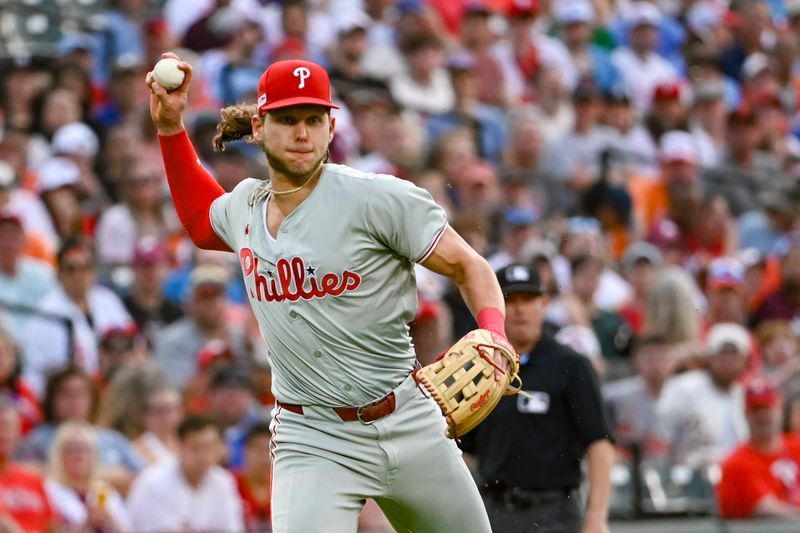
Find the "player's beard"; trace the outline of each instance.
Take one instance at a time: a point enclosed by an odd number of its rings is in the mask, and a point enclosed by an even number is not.
[[[289,178],[290,181],[297,185],[303,183],[309,175],[315,172],[328,159],[328,151],[317,159],[309,169],[301,171],[291,166],[286,160],[268,151],[267,148],[262,146],[269,165],[273,170]]]

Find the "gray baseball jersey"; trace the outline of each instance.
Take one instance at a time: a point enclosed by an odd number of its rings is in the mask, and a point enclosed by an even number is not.
[[[213,203],[210,214],[214,231],[238,254],[249,298],[268,346],[273,373],[273,391],[279,401],[304,405],[359,406],[381,397],[403,380],[414,367],[415,355],[407,324],[415,315],[417,299],[413,265],[429,257],[447,227],[446,215],[426,190],[392,176],[367,174],[343,165],[327,164],[313,192],[281,223],[276,240],[266,228],[267,196],[255,194],[262,181],[248,178]]]

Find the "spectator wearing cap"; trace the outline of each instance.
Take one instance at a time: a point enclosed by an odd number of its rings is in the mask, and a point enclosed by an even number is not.
[[[232,533],[244,531],[241,501],[232,474],[219,465],[224,455],[224,445],[220,428],[210,417],[199,415],[188,415],[178,427],[179,449],[177,459],[157,463],[143,471],[133,484],[127,498],[128,509],[135,531],[171,531],[183,528]]]
[[[767,320],[780,319],[794,322],[800,315],[800,245],[793,242],[780,260],[780,273],[781,279],[780,286],[767,296],[751,317],[751,325],[755,326]]]
[[[489,264],[496,270],[510,263],[519,261],[519,254],[526,242],[540,236],[536,224],[540,217],[540,213],[531,195],[522,182],[507,183],[505,189],[506,196],[505,207],[501,212],[500,231],[500,247],[488,257]]]
[[[123,298],[123,302],[137,325],[140,331],[144,333],[152,346],[157,331],[183,317],[183,309],[165,297],[162,288],[167,275],[168,263],[167,250],[155,237],[148,237],[140,240],[136,245],[133,254],[132,265],[134,273],[134,280],[129,292]]]
[[[671,378],[665,385],[659,404],[659,411],[667,421],[670,433],[674,436],[672,457],[674,461],[695,468],[703,467],[720,461],[748,436],[744,413],[743,387],[739,381],[747,367],[747,362],[753,348],[749,332],[740,325],[731,323],[720,323],[711,327],[706,338],[705,368],[690,371]]]
[[[62,157],[53,157],[44,162],[37,171],[38,183],[37,181],[38,192],[51,218],[58,237],[64,239],[70,236],[85,233],[86,227],[81,205],[81,200],[79,192],[80,175],[80,169],[72,160]]]
[[[542,11],[542,4],[536,0],[513,0],[508,11],[508,37],[494,45],[493,52],[502,68],[510,105],[517,105],[535,100],[538,96],[531,91],[530,83],[540,74],[542,69],[547,66],[556,69],[565,84],[571,82],[569,69],[570,57],[562,42],[535,27]],[[575,84],[568,84],[566,89],[571,91]]]
[[[405,46],[407,70],[394,75],[391,79],[389,85],[392,96],[402,107],[419,112],[425,115],[441,114],[451,111],[455,102],[455,97],[449,73],[445,68],[443,45],[435,36],[427,34],[420,34],[409,39]]]
[[[746,415],[750,436],[749,441],[736,448],[722,463],[721,478],[716,488],[720,511],[723,518],[738,518],[775,517],[796,521],[800,520],[800,440],[795,436],[781,434],[782,415],[781,396],[771,383],[765,380],[755,380],[747,386],[745,393]]]
[[[609,53],[607,49],[592,43],[595,21],[595,13],[592,4],[589,0],[573,0],[568,2],[561,2],[554,5],[554,17],[569,54],[570,62],[568,66],[572,73],[568,75],[567,82],[569,86],[575,86],[579,80],[591,79],[605,94],[619,86],[620,81],[618,72],[611,62]]]
[[[619,308],[619,314],[626,322],[635,336],[641,335],[644,325],[647,300],[654,281],[663,262],[661,254],[655,246],[645,241],[637,241],[628,246],[623,255],[620,262],[620,271],[625,279],[630,285],[632,289],[632,297]]]
[[[602,109],[602,95],[593,83],[587,82],[576,87],[571,96],[576,117],[571,131],[548,145],[545,158],[545,171],[553,179],[569,187],[573,195],[576,207],[582,194],[600,179],[601,169],[601,153],[613,146],[613,135],[608,128],[602,125],[599,120]],[[568,213],[575,210],[574,205]]]
[[[142,54],[122,54],[115,58],[108,66],[108,79],[106,87],[107,99],[94,110],[92,118],[94,123],[104,130],[125,123],[136,123],[141,109],[147,105],[147,94],[139,90],[139,83],[144,72],[144,58]]]
[[[364,69],[364,58],[368,51],[370,44],[367,33],[372,22],[369,16],[361,11],[344,12],[341,17],[337,17],[337,33],[338,37],[336,46],[330,48],[328,54],[331,85],[337,97],[343,99],[349,106],[350,102],[349,96],[356,91],[361,90],[372,91],[387,101],[391,98],[388,86],[385,81],[374,76]]]
[[[226,316],[226,306],[227,302],[225,289],[230,277],[229,272],[226,268],[216,265],[199,265],[192,270],[190,278],[190,293],[186,303],[187,315],[165,327],[155,338],[154,358],[164,371],[172,384],[181,389],[185,387],[199,364],[198,357],[204,345],[215,339],[222,341],[229,345],[239,346],[241,340],[237,332],[232,330]],[[238,354],[241,350],[235,347],[234,352]]]
[[[726,139],[726,120],[728,105],[726,98],[727,93],[726,82],[722,79],[710,78],[712,79],[700,80],[694,85],[688,119],[689,131],[696,140],[698,149],[698,161],[702,167],[710,167],[718,164],[725,149]]]
[[[718,165],[703,172],[703,179],[708,190],[725,197],[734,216],[739,216],[749,211],[756,211],[760,209],[759,194],[765,191],[773,190],[783,194],[789,193],[791,189],[781,168],[780,163],[774,155],[758,149],[761,138],[756,115],[750,107],[743,107],[729,113],[727,119],[727,148]]]
[[[728,322],[746,325],[748,317],[744,288],[745,282],[745,272],[744,265],[734,257],[721,257],[712,260],[707,266],[705,280],[705,293],[708,305],[705,319],[707,328],[714,324]]]
[[[221,370],[232,366],[235,362],[235,357],[229,345],[220,339],[212,339],[202,346],[197,355],[197,363],[195,371],[183,389],[183,395],[187,411],[200,413],[207,412],[209,408],[209,397],[212,381]]]
[[[56,286],[56,280],[48,266],[34,259],[24,256],[25,234],[21,218],[0,207],[0,311],[0,323],[4,324],[14,336],[16,342],[21,343],[25,340],[22,334],[38,302]],[[30,308],[27,313],[24,309],[5,308],[16,305]]]
[[[236,6],[232,6],[229,0],[214,0],[206,11],[199,16],[182,34],[181,46],[198,53],[202,53],[211,50],[222,48],[230,41],[236,29],[236,22],[242,15]]]
[[[632,352],[632,362],[635,372],[633,376],[611,382],[603,387],[604,398],[607,404],[616,440],[618,444],[619,460],[625,462],[630,460],[635,446],[641,452],[643,460],[651,465],[665,466],[670,461],[670,443],[671,437],[666,421],[657,407],[667,380],[672,376],[677,361],[671,344],[661,337],[645,335],[636,339]]]
[[[557,342],[550,335],[542,333],[542,319],[547,300],[536,271],[525,265],[511,264],[496,273],[506,301],[506,329],[509,340],[520,355],[520,376],[530,397],[520,401],[512,397],[503,398],[491,414],[472,432],[462,439],[462,447],[477,459],[478,469],[483,482],[482,491],[493,531],[513,532],[531,531],[531,524],[541,524],[554,531],[606,531],[611,468],[614,454],[609,425],[604,413],[597,376],[588,358]],[[584,513],[576,488],[582,483],[581,463],[585,456],[588,466],[588,504]]]
[[[460,52],[451,56],[446,63],[450,73],[455,97],[454,107],[450,112],[433,116],[427,121],[428,137],[433,143],[442,134],[457,127],[466,127],[473,131],[478,140],[477,146],[480,157],[491,162],[497,162],[502,148],[505,144],[507,135],[504,115],[499,109],[481,102],[479,93],[480,77],[475,57],[468,52]]]
[[[26,360],[25,375],[34,390],[41,396],[47,374],[69,364],[74,364],[84,369],[91,375],[96,375],[99,370],[99,340],[105,332],[113,328],[126,328],[134,323],[118,296],[96,282],[97,257],[89,240],[80,237],[66,240],[59,251],[57,268],[59,285],[55,287],[42,298],[38,307],[39,313],[30,319],[25,331],[24,352]],[[71,323],[71,336],[63,322],[64,318]]]
[[[594,295],[594,301],[597,309],[614,311],[631,298],[632,290],[627,281],[614,269],[607,264],[607,259],[610,255],[609,246],[607,238],[598,220],[591,217],[575,216],[568,220],[560,243],[559,254],[552,261],[558,287],[563,291],[569,291],[571,287],[571,262],[584,255],[589,255],[600,260],[604,266],[600,274],[599,283]]]
[[[122,369],[131,366],[145,363],[149,358],[146,339],[135,324],[131,324],[124,328],[111,328],[102,335],[99,345],[99,370],[96,380],[101,390],[105,389]]]
[[[684,94],[686,90],[676,81],[659,83],[654,89],[649,110],[643,119],[643,123],[654,143],[658,145],[663,135],[668,132],[677,130],[688,131],[687,113]]]
[[[132,164],[123,177],[119,193],[122,200],[104,211],[97,224],[96,235],[98,255],[102,263],[112,269],[116,267],[131,264],[137,242],[144,238],[166,239],[176,228],[176,221],[164,200],[164,171],[157,162],[140,160]]]
[[[211,380],[208,395],[208,414],[213,417],[222,428],[228,448],[227,464],[231,468],[237,469],[242,466],[246,434],[248,429],[256,423],[269,421],[269,414],[258,403],[254,395],[253,382],[246,369],[233,365],[227,365],[216,370]]]
[[[631,3],[626,18],[628,31],[629,43],[614,50],[611,56],[611,61],[620,74],[623,88],[631,97],[635,107],[639,110],[648,110],[655,87],[661,83],[677,81],[680,77],[675,67],[657,52],[659,37],[659,28],[663,20],[663,15],[657,6],[653,3],[639,0]]]
[[[54,156],[72,161],[76,166],[79,172],[78,178],[72,189],[80,203],[84,228],[94,228],[100,213],[110,202],[105,190],[95,170],[96,157],[99,149],[99,141],[97,136],[89,126],[81,122],[71,122],[60,127],[54,133],[51,143],[52,152]]]
[[[679,234],[677,238],[684,248],[688,247],[687,241],[690,237],[686,234],[695,228],[696,224],[694,220],[702,199],[702,191],[697,163],[697,151],[692,136],[684,131],[671,131],[662,136],[659,148],[660,178],[655,181],[643,179],[634,180],[629,186],[638,218],[646,233],[651,233],[664,219],[676,223]],[[685,253],[692,252],[688,248]]]

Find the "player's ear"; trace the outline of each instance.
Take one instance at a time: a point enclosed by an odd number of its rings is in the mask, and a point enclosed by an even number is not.
[[[262,139],[263,123],[262,117],[257,114],[251,117],[251,121],[252,135],[254,140],[260,143]]]
[[[334,136],[335,124],[335,117],[334,117],[329,113],[330,120],[329,135],[329,143],[331,142]]]

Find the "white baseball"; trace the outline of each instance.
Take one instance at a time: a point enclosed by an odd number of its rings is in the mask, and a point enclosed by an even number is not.
[[[184,82],[185,72],[178,68],[179,61],[173,58],[163,58],[157,62],[153,70],[153,75],[156,82],[168,91],[178,88]]]

